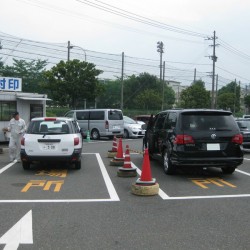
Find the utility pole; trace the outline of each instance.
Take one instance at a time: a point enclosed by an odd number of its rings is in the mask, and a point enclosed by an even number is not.
[[[217,96],[218,92],[218,73],[216,76],[216,84],[215,97],[215,109],[217,109],[217,98],[218,94]]]
[[[70,49],[71,49],[74,47],[70,45],[70,41],[68,41],[68,46],[67,47],[68,51],[67,56],[67,61],[71,60],[70,59]]]
[[[196,67],[194,70],[194,84],[196,81]]]
[[[162,88],[163,88],[162,91],[162,111],[164,108],[164,97],[165,83],[165,60],[163,63],[163,73]]]
[[[121,107],[119,108],[123,109],[123,89],[124,85],[123,87],[124,73],[124,52],[122,52],[122,63],[121,78]]]
[[[211,58],[213,62],[212,79],[212,93],[211,100],[212,98],[211,103],[211,108],[214,109],[215,102],[214,101],[215,97],[214,99],[215,93],[214,94],[215,90],[215,64],[217,60],[217,57],[215,51],[216,46],[218,46],[218,44],[216,44],[216,38],[217,40],[216,34],[215,30],[213,33],[213,37],[207,39],[209,40],[213,40],[213,44],[209,46],[213,47],[213,55],[209,57]]]
[[[236,94],[237,82],[235,78],[234,94],[234,109],[233,113],[235,116],[236,104]]]
[[[164,45],[162,41],[158,41],[157,44],[157,52],[161,53],[160,54],[160,82],[162,79],[162,55],[164,52]]]

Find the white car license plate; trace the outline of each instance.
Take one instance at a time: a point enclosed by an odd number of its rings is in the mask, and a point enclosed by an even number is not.
[[[120,129],[120,126],[113,126],[113,129]]]
[[[210,143],[212,144],[207,144],[207,151],[213,151],[218,150],[216,151],[220,150],[220,144],[218,143]]]
[[[57,147],[53,144],[44,144],[43,146],[43,150],[49,151],[57,149],[55,148]]]

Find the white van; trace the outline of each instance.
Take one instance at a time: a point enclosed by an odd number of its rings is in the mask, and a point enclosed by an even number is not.
[[[123,137],[124,131],[124,124],[122,111],[117,109],[86,109],[82,110],[74,110],[68,111],[65,115],[66,117],[73,118],[78,121],[79,125],[83,131],[85,135],[89,130],[91,138],[95,140],[101,137],[106,137],[113,138],[114,135]]]

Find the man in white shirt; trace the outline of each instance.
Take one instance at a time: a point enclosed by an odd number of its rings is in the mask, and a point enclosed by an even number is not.
[[[15,160],[16,158],[17,162],[20,162],[20,158],[21,142],[22,137],[26,129],[26,125],[24,120],[20,118],[18,111],[13,114],[13,118],[12,118],[9,123],[8,130],[10,133],[9,150],[9,154],[10,160],[11,162]]]

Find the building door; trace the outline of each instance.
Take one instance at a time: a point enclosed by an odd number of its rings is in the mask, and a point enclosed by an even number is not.
[[[43,104],[30,104],[30,121],[32,118],[39,117],[43,117]]]

